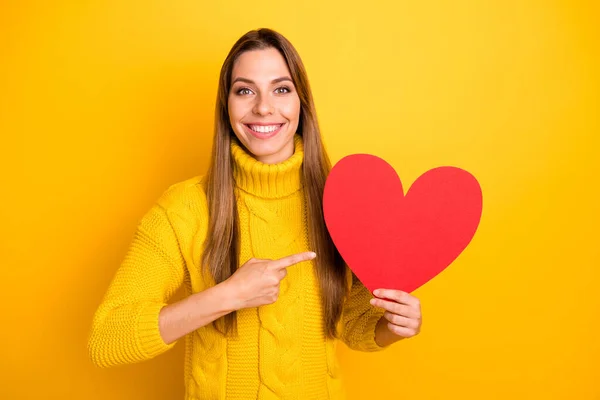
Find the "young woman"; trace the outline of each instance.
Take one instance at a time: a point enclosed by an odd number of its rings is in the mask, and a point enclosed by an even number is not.
[[[289,41],[273,30],[262,29],[249,32],[236,42],[222,66],[218,91],[212,159],[207,176],[196,177],[171,185],[142,218],[128,252],[95,315],[88,348],[94,363],[102,367],[150,359],[172,348],[179,338],[186,338],[185,379],[186,399],[340,399],[343,395],[335,353],[336,340],[340,339],[354,350],[377,351],[419,332],[422,318],[418,299],[407,293],[386,289],[376,290],[373,296],[345,265],[326,230],[322,212],[322,195],[330,164],[322,142],[308,79],[299,55]],[[170,305],[166,302],[182,284],[187,289],[187,297]]]

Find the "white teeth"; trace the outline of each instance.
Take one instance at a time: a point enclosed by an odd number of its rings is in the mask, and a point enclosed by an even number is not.
[[[270,133],[278,129],[281,125],[259,126],[261,125],[249,125],[250,128],[254,131],[261,133]]]

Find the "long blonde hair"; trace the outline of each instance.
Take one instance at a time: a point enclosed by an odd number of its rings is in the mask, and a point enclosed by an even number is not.
[[[203,265],[207,266],[216,283],[224,282],[237,270],[239,261],[239,224],[235,197],[232,161],[230,146],[234,136],[228,113],[228,100],[231,84],[233,66],[238,57],[244,52],[269,48],[276,48],[285,59],[301,103],[300,119],[297,132],[303,137],[304,159],[302,169],[305,199],[307,207],[311,251],[316,251],[317,277],[320,284],[325,331],[327,337],[337,337],[336,325],[341,316],[343,302],[348,289],[346,283],[346,267],[325,226],[322,208],[322,199],[326,178],[332,166],[322,141],[310,86],[304,66],[298,53],[292,45],[284,36],[270,29],[260,29],[247,32],[232,47],[221,68],[215,114],[214,138],[211,161],[205,182],[209,212],[209,229],[203,255]],[[237,314],[233,311],[215,322],[215,327],[225,334],[236,330]]]

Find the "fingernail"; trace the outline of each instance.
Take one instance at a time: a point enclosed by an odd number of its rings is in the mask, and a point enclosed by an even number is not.
[[[380,290],[375,290],[374,293],[374,295],[379,296],[381,292]]]
[[[376,299],[371,299],[370,302],[373,306],[376,302]]]
[[[315,252],[311,252],[311,257],[315,258],[317,255]]]

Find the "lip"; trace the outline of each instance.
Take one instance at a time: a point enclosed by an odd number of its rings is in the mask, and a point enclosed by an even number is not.
[[[276,125],[280,125],[285,124],[281,122],[277,122],[273,121],[275,122],[257,122],[243,123],[246,125],[252,125],[265,126]]]
[[[278,134],[282,129],[285,125],[285,123],[252,123],[250,124],[243,124],[247,132],[256,138],[261,139],[268,139]],[[267,126],[274,125],[278,125],[278,124],[281,126],[273,132],[264,133],[253,131],[249,126],[250,125]]]

